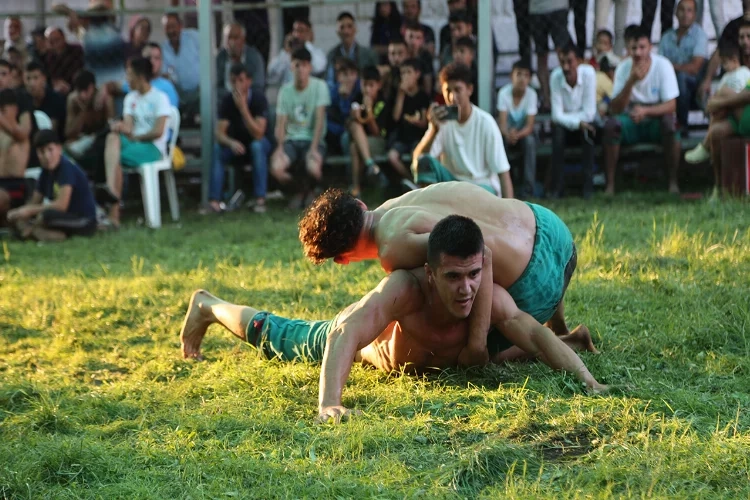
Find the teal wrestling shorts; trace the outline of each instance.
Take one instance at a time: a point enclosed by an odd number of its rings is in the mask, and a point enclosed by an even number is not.
[[[525,270],[515,283],[507,289],[518,308],[534,317],[538,321],[543,324],[551,318],[561,301],[576,267],[577,261],[577,254],[571,233],[562,220],[552,211],[539,205],[527,203],[533,212],[536,220],[536,229],[534,245],[530,260]]]

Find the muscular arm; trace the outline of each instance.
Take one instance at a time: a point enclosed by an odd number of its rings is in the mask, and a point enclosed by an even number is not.
[[[10,135],[15,142],[23,142],[29,139],[31,128],[31,122],[30,113],[24,112],[20,117],[20,118],[17,124],[0,113],[0,129],[5,131],[9,135]]]
[[[67,101],[67,105],[65,129],[65,136],[69,141],[77,139],[81,132],[83,125],[84,112],[76,106],[76,93],[72,93],[68,95]]]
[[[487,337],[491,323],[492,300],[494,285],[493,280],[492,251],[485,245],[482,272],[482,279],[469,316],[469,337],[466,346],[459,355],[458,361],[459,365],[466,366],[485,365],[489,360],[489,355],[487,349]]]

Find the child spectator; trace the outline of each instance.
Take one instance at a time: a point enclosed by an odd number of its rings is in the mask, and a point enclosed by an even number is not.
[[[346,128],[346,124],[349,118],[352,103],[359,90],[358,70],[356,64],[353,60],[340,56],[336,61],[336,83],[329,88],[331,105],[327,107],[327,125],[326,144],[329,152],[335,154],[342,154],[349,151],[349,139]]]
[[[96,231],[96,209],[94,199],[85,174],[80,168],[62,155],[62,146],[55,132],[51,130],[40,130],[35,137],[34,144],[43,170],[34,193],[28,203],[8,213],[8,221],[14,224],[23,239],[31,238],[40,241],[61,241],[73,236],[92,236]],[[44,204],[44,198],[52,201],[48,204]]]
[[[425,40],[424,30],[421,24],[417,22],[407,22],[405,25],[405,37],[408,50],[408,57],[416,59],[420,65],[420,85],[426,94],[431,97],[434,93],[434,80],[433,59],[429,52],[424,48]]]
[[[400,86],[400,66],[407,58],[408,49],[405,41],[401,38],[395,38],[390,41],[388,48],[388,66],[383,73],[384,77],[382,84],[384,95],[387,101],[392,101],[395,97]]]
[[[529,87],[530,80],[532,75],[531,68],[527,61],[521,60],[512,65],[511,82],[499,90],[497,100],[497,121],[504,140],[509,148],[521,148],[524,159],[523,175],[524,179],[520,193],[522,197],[534,196],[536,177],[536,139],[534,133],[534,124],[538,106],[538,98],[535,90]]]
[[[33,61],[28,63],[24,74],[25,86],[27,92],[31,97],[34,109],[44,112],[50,119],[52,123],[52,129],[61,137],[64,131],[66,110],[65,108],[66,104],[65,98],[49,86],[47,79],[42,67],[39,63]]]
[[[613,35],[608,29],[601,29],[597,32],[594,46],[592,48],[592,56],[588,62],[593,67],[598,70],[602,58],[607,57],[612,67],[616,66],[619,62],[619,57],[613,52]]]
[[[475,61],[476,49],[476,45],[473,37],[460,37],[453,45],[452,54],[453,62],[467,66],[471,69],[472,79],[472,84],[475,89],[477,88],[478,73]],[[471,94],[471,100],[472,104],[477,105],[477,91]]]
[[[610,58],[616,59],[616,56],[605,55],[600,58],[596,75],[596,100],[598,112],[594,122],[601,128],[604,123],[604,118],[608,115],[609,103],[611,99],[614,87],[614,82],[615,64],[612,63]]]
[[[356,197],[360,197],[361,189],[360,182],[363,162],[367,174],[375,174],[378,170],[372,157],[374,155],[380,155],[385,154],[388,117],[386,110],[386,103],[382,91],[381,77],[377,67],[371,66],[364,69],[362,75],[362,89],[351,108],[350,114],[351,118],[348,129],[351,137],[350,152],[351,157],[352,179],[351,194]]]
[[[387,61],[387,50],[390,40],[395,37],[400,37],[400,32],[402,20],[398,7],[395,1],[378,1],[375,5],[375,12],[372,21],[370,44],[371,49],[375,51],[379,57],[381,63]]]
[[[419,81],[421,74],[421,65],[417,59],[412,58],[403,62],[400,68],[400,86],[391,107],[394,129],[389,140],[388,160],[391,166],[400,179],[409,179],[411,175],[409,169],[404,165],[401,156],[412,153],[427,129],[427,110],[430,104],[430,97],[419,87]]]

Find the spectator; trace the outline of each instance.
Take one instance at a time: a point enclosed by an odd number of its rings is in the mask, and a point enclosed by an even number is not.
[[[45,58],[48,51],[48,46],[44,27],[36,27],[31,33],[31,41],[28,47],[28,59],[44,64]]]
[[[89,7],[89,12],[98,12],[98,14],[88,17],[87,27],[82,37],[85,67],[94,73],[98,81],[121,80],[124,76],[127,46],[121,35],[120,26],[115,25],[114,18],[103,12],[113,8],[111,2],[99,0]]]
[[[388,162],[399,179],[407,179],[411,177],[409,169],[403,163],[402,156],[412,153],[427,129],[427,110],[430,104],[430,98],[419,86],[421,64],[417,59],[411,58],[403,62],[400,67],[400,85],[391,106],[393,125],[393,130],[389,139]]]
[[[555,48],[563,47],[571,40],[567,28],[568,0],[530,0],[529,4],[530,22],[534,28],[532,32],[537,55],[537,71],[544,107],[548,109],[550,101],[549,78],[548,55],[549,51],[547,38],[552,37]]]
[[[129,40],[126,44],[125,53],[126,60],[141,55],[147,43],[149,43],[152,30],[151,23],[147,17],[141,16],[136,16],[131,19],[129,33]]]
[[[677,8],[678,28],[669,30],[663,35],[659,44],[659,54],[668,59],[673,65],[677,78],[680,95],[677,101],[677,118],[679,126],[686,128],[690,109],[695,100],[698,83],[698,75],[702,69],[706,60],[708,51],[708,38],[704,31],[695,21],[695,0],[680,0]]]
[[[209,192],[210,208],[213,212],[221,212],[223,208],[220,202],[223,196],[224,172],[226,164],[233,160],[250,158],[252,162],[253,188],[255,198],[253,209],[256,213],[266,213],[266,192],[268,172],[268,158],[271,151],[271,144],[266,135],[268,112],[268,103],[263,93],[253,90],[251,77],[245,64],[237,63],[231,67],[229,78],[234,90],[229,94],[225,95],[220,104],[216,129],[217,144],[215,145],[214,158]]]
[[[181,19],[177,14],[169,13],[162,16],[162,23],[167,40],[161,44],[163,63],[166,74],[171,79],[177,90],[183,113],[193,116],[198,113],[200,72],[201,66],[199,59],[199,47],[198,32],[194,29],[183,29]]]
[[[312,201],[317,183],[321,182],[323,161],[326,151],[324,139],[326,132],[326,107],[330,105],[330,95],[326,83],[322,80],[311,76],[311,53],[303,47],[296,50],[292,55],[292,65],[294,72],[294,81],[281,87],[278,97],[275,133],[277,146],[271,157],[271,174],[282,184],[287,185],[296,180],[296,192],[290,201],[289,208],[300,209],[308,201]]]
[[[408,58],[416,59],[420,65],[420,85],[423,90],[429,97],[433,96],[434,90],[433,60],[429,53],[424,48],[424,34],[421,26],[417,23],[410,23],[406,25],[406,39]]]
[[[743,10],[743,15],[729,22],[721,33],[717,43],[717,48],[713,53],[707,65],[705,76],[698,91],[698,97],[700,102],[704,102],[710,94],[712,81],[720,65],[720,57],[718,51],[718,47],[732,42],[736,45],[740,45],[739,34],[740,27],[746,21],[750,21],[750,0],[742,0]],[[742,64],[750,67],[750,54],[748,54],[749,59],[742,58]]]
[[[128,62],[126,74],[131,91],[125,97],[123,108],[124,119],[111,124],[105,147],[105,164],[108,193],[106,197],[111,203],[109,214],[111,223],[116,229],[120,222],[119,201],[122,189],[123,167],[136,168],[143,164],[159,160],[165,156],[168,129],[167,120],[171,113],[171,108],[167,95],[151,85],[153,70],[150,60],[145,58],[135,58]]]
[[[671,193],[679,193],[677,174],[679,163],[680,144],[677,138],[675,122],[676,99],[679,95],[676,76],[671,63],[661,55],[651,54],[651,44],[648,33],[641,27],[630,42],[631,57],[620,63],[615,72],[613,98],[610,105],[611,118],[606,122],[604,130],[604,156],[607,178],[606,194],[613,195],[615,186],[615,171],[618,158],[620,145],[627,145],[643,142],[661,142],[663,146]]]
[[[379,62],[384,62],[387,58],[387,48],[390,41],[394,36],[399,36],[402,20],[395,1],[378,1],[375,5],[375,11],[372,22],[370,44],[371,49],[374,50],[379,57]]]
[[[7,61],[11,64],[10,88],[16,89],[23,88],[24,84],[24,73],[23,69],[25,66],[22,61],[20,54],[13,46],[7,50]]]
[[[400,86],[400,66],[408,58],[408,51],[406,43],[403,39],[397,38],[390,41],[388,49],[388,66],[384,72],[384,79],[383,84],[384,96],[387,102],[394,100]]]
[[[642,0],[642,19],[641,26],[651,38],[657,3],[659,0]],[[660,20],[661,22],[661,34],[662,36],[668,31],[672,29],[675,0],[661,0]]]
[[[300,39],[294,37],[292,33],[288,33],[284,39],[282,50],[272,59],[268,66],[267,77],[267,82],[269,85],[278,86],[292,82],[294,78],[291,55],[298,49],[306,47]],[[327,66],[327,58],[325,62]]]
[[[92,236],[97,230],[96,205],[86,175],[77,165],[63,156],[60,142],[56,133],[51,130],[40,130],[35,137],[34,145],[43,170],[38,180],[35,191],[28,203],[9,212],[8,217],[9,222],[13,223],[22,238],[48,242],[62,241],[73,236]],[[51,200],[48,204],[43,203],[45,199]]]
[[[359,45],[356,41],[356,35],[357,29],[354,16],[349,11],[343,11],[337,18],[337,34],[341,42],[331,49],[327,54],[328,68],[327,80],[329,85],[335,84],[335,71],[334,64],[336,59],[341,56],[346,57],[354,61],[360,69],[372,65],[378,65],[378,55],[370,49]]]
[[[25,197],[25,184],[23,179],[29,157],[29,136],[32,126],[29,109],[24,108],[17,92],[7,87],[9,76],[9,69],[5,60],[0,59],[0,221],[4,220],[7,213],[11,208],[17,206],[23,202]]]
[[[716,37],[719,37],[723,30],[726,17],[724,11],[724,2],[708,0],[708,3]],[[701,26],[703,22],[704,6],[706,2],[703,0],[697,0],[697,23]]]
[[[405,23],[417,22],[422,26],[422,30],[424,34],[424,49],[430,53],[431,57],[435,57],[435,34],[433,29],[420,21],[421,11],[421,0],[403,0],[403,23],[400,31],[401,37],[405,37]]]
[[[262,56],[266,65],[269,60],[271,34],[269,22],[268,9],[262,8],[241,9],[233,11],[234,19],[242,24],[245,28],[250,37],[247,41],[250,45],[256,47]],[[281,8],[284,27],[283,33],[290,32],[292,20],[302,16],[309,17],[309,7]],[[239,5],[265,3],[265,0],[233,0],[232,4]]]
[[[447,108],[433,105],[431,111],[428,131],[415,151],[415,158],[419,159],[413,164],[415,180],[420,185],[459,180],[475,183],[495,194],[508,198],[513,198],[513,188],[509,173],[510,167],[504,150],[502,138],[494,120],[490,114],[471,104],[470,95],[473,91],[470,68],[463,65],[451,63],[440,71],[440,81],[446,103],[457,108],[457,120],[447,116]],[[419,154],[431,143],[428,155],[419,158]],[[444,165],[438,163],[438,158]]]
[[[476,48],[475,41],[470,37],[464,37],[457,39],[453,46],[453,62],[467,66],[471,69],[472,77],[472,84],[474,88],[477,88],[478,72],[475,59],[476,53]],[[471,100],[472,104],[478,105],[476,93],[471,93]]]
[[[610,63],[614,67],[620,62],[620,58],[613,52],[613,35],[608,29],[602,29],[597,32],[594,45],[592,48],[592,56],[589,61],[589,64],[598,70],[599,68],[599,61],[606,57]],[[579,53],[583,53],[585,51],[579,51]]]
[[[449,19],[450,35],[450,43],[441,48],[440,61],[441,67],[446,65],[452,62],[452,58],[453,46],[459,38],[465,37],[469,37],[474,40],[472,22],[466,11],[459,11],[451,14]]]
[[[225,95],[234,91],[234,87],[229,77],[231,68],[237,64],[244,64],[253,86],[253,91],[262,94],[265,90],[265,67],[263,59],[259,51],[245,43],[245,29],[239,22],[233,22],[225,25],[223,29],[223,45],[216,58],[216,71],[218,95],[221,101]]]
[[[70,92],[73,79],[76,73],[82,69],[84,65],[84,56],[83,51],[80,46],[70,44],[66,41],[64,33],[60,28],[54,27],[49,27],[45,33],[49,49],[46,53],[44,59],[44,66],[51,83],[54,90],[65,96]]]
[[[294,20],[292,27],[292,35],[303,43],[304,47],[311,53],[312,61],[311,60],[312,70],[313,76],[322,76],[325,72],[327,65],[327,57],[324,51],[314,45],[314,33],[311,23],[307,17],[301,17]],[[291,64],[291,58],[288,63]]]
[[[604,55],[600,60],[596,74],[596,99],[598,114],[595,121],[598,127],[603,127],[604,123],[604,118],[608,115],[609,109],[609,104],[612,97],[614,85],[614,74],[616,65],[610,61],[610,57],[617,58],[613,55]]]
[[[536,151],[537,143],[534,131],[534,126],[538,108],[538,99],[535,90],[529,86],[533,71],[526,61],[520,60],[512,65],[511,82],[504,86],[498,91],[497,100],[497,122],[504,141],[511,148],[520,149],[524,158],[523,181],[520,196],[524,198],[535,196],[536,174]]]
[[[551,73],[551,105],[553,129],[553,146],[551,172],[551,195],[556,198],[563,196],[565,184],[564,173],[564,164],[565,148],[575,143],[583,147],[583,197],[588,200],[593,193],[594,137],[596,129],[593,124],[595,119],[597,106],[596,95],[596,77],[594,68],[587,64],[580,64],[583,55],[576,46],[569,44],[559,51],[560,67]]]
[[[29,62],[24,73],[25,88],[32,100],[34,110],[38,110],[44,112],[51,120],[52,124],[52,128],[61,138],[64,132],[66,107],[65,106],[65,98],[47,85],[47,79],[40,64],[36,62]]]
[[[636,37],[642,31],[640,25],[632,24],[626,27],[624,31],[623,39],[626,46],[626,57],[632,57],[631,50],[631,43]]]
[[[586,21],[588,4],[588,0],[570,0],[570,10],[572,10],[574,15],[574,24],[576,39],[576,46],[581,54],[585,53],[587,47],[586,34]]]
[[[357,96],[350,112],[351,119],[348,128],[351,138],[350,148],[352,185],[350,191],[353,196],[359,197],[361,193],[361,186],[360,182],[363,163],[367,174],[374,174],[378,172],[372,156],[385,154],[386,149],[386,139],[388,128],[388,116],[386,103],[382,90],[382,85],[380,73],[376,67],[371,66],[364,69],[361,77],[362,85],[362,91]]]
[[[23,34],[23,26],[20,17],[16,16],[7,16],[4,22],[4,31],[3,35],[4,41],[4,50],[0,50],[0,55],[8,59],[8,53],[9,49],[14,48],[18,51],[21,58],[21,67],[24,67],[29,55]]]
[[[447,0],[447,3],[449,12],[449,16],[457,12],[467,12],[469,19],[471,19],[473,27],[476,29],[477,24],[476,23],[477,15],[476,10],[469,7],[467,0]],[[442,27],[439,36],[440,48],[441,52],[445,46],[449,45],[451,40],[450,26],[449,23]]]
[[[346,126],[351,113],[351,106],[360,90],[359,86],[357,65],[351,59],[341,57],[336,60],[336,84],[329,88],[330,94],[330,104],[327,109],[327,130],[326,139],[327,151],[334,154],[342,154],[349,151],[349,138]]]
[[[595,29],[601,30],[607,27],[609,23],[608,19],[612,4],[615,6],[614,23],[614,52],[616,56],[621,57],[626,49],[626,43],[624,37],[624,32],[628,13],[629,3],[630,0],[595,0]]]
[[[515,18],[517,33],[519,41],[519,55],[522,61],[526,61],[530,66],[531,62],[531,28],[529,16],[529,0],[513,0],[513,7]]]

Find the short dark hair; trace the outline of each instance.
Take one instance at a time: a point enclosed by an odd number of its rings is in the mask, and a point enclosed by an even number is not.
[[[334,68],[337,72],[340,71],[351,71],[358,72],[358,67],[355,61],[344,56],[340,56],[336,58],[334,64]]]
[[[415,20],[410,20],[403,23],[404,29],[407,30],[414,31],[418,31],[424,34],[425,32],[424,28],[421,23]]]
[[[741,59],[741,49],[739,45],[731,41],[727,41],[719,44],[718,49],[719,57],[724,58]]]
[[[308,17],[301,16],[294,19],[293,24],[296,23],[300,23],[305,25],[309,28],[313,28],[312,27],[311,23]]]
[[[578,59],[583,59],[583,53],[578,47],[572,40],[569,40],[559,48],[559,54],[563,54],[566,55],[571,53],[571,52],[575,54]]]
[[[601,29],[597,31],[595,39],[602,35],[606,36],[609,40],[611,44],[613,40],[613,36],[612,32],[607,29]]]
[[[303,46],[294,50],[292,53],[291,59],[301,61],[311,62],[311,55],[307,48]]]
[[[632,24],[626,27],[624,31],[623,37],[626,43],[629,40],[633,39],[640,28],[640,25]]]
[[[442,254],[464,259],[483,252],[484,248],[484,240],[481,230],[477,224],[470,218],[454,214],[446,217],[439,221],[433,228],[428,238],[427,261],[430,267],[435,269],[440,266]]]
[[[58,135],[54,130],[50,129],[44,129],[39,131],[34,135],[33,145],[35,149],[42,148],[52,143],[61,144],[60,139]]]
[[[461,10],[454,12],[449,15],[448,23],[460,23],[471,24],[473,27],[473,22],[471,18],[466,10]]]
[[[631,38],[628,40],[639,40],[643,38],[647,38],[650,44],[651,42],[651,33],[643,25],[639,25],[637,28],[632,31]]]
[[[414,58],[409,58],[402,62],[401,67],[411,67],[412,69],[421,73],[422,71],[422,65],[418,59]]]
[[[404,38],[399,34],[398,34],[390,38],[388,45],[406,45],[406,42]]]
[[[379,71],[376,66],[370,65],[362,69],[361,75],[361,79],[364,83],[364,81],[374,81],[381,82],[381,75]]]
[[[6,50],[7,54],[15,54],[20,55],[21,53],[16,46],[11,46]]]
[[[743,18],[738,27],[738,34],[740,29],[745,28],[750,26],[750,21],[747,20]]]
[[[0,67],[4,67],[8,68],[9,72],[12,68],[13,70],[14,65],[10,63],[7,59],[0,58]]]
[[[14,105],[18,106],[18,97],[16,93],[13,89],[7,88],[0,91],[0,108],[9,105]]]
[[[168,12],[170,13],[165,13],[164,16],[165,18],[169,18],[171,17],[175,19],[179,24],[182,24],[182,20],[179,14],[175,12]]]
[[[468,36],[464,36],[457,39],[453,47],[453,49],[460,47],[464,47],[469,49],[473,52],[477,51],[476,50],[476,45],[473,39]]]
[[[529,72],[531,74],[533,73],[532,68],[528,60],[527,60],[523,58],[513,63],[512,67],[511,72],[525,70]]]
[[[147,42],[144,47],[145,48],[154,48],[159,50],[161,54],[163,52],[160,45],[154,42]]]
[[[88,89],[90,85],[96,85],[96,79],[94,73],[88,70],[81,70],[75,74],[73,85],[73,90],[79,91]]]
[[[44,69],[40,63],[36,61],[31,61],[26,65],[25,70],[27,72],[38,71],[42,73],[42,74],[46,76]]]
[[[147,79],[147,80],[151,80],[153,76],[153,66],[150,59],[142,57],[133,57],[127,62],[133,72],[137,75],[141,76]]]
[[[327,259],[336,257],[354,248],[364,224],[364,215],[363,210],[357,199],[350,194],[339,188],[329,188],[315,199],[303,215],[299,223],[299,238],[303,246],[304,253],[309,260],[316,264],[321,264]]]
[[[461,81],[468,85],[473,85],[474,81],[471,69],[466,65],[454,62],[447,65],[440,71],[439,80],[441,83],[446,83],[450,81]]]
[[[244,64],[240,63],[234,63],[230,68],[230,75],[236,77],[237,77],[244,73],[247,77],[251,78],[251,76],[248,72],[247,68]]]
[[[353,21],[354,23],[355,19],[354,16],[348,11],[343,11],[337,16],[336,21],[339,22],[344,19],[349,19]]]

